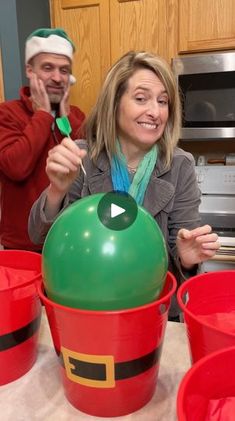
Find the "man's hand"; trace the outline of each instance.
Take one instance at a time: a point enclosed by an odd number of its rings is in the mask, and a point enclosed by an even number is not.
[[[32,73],[29,80],[30,84],[30,88],[32,105],[34,111],[41,110],[45,111],[49,113],[51,112],[51,107],[49,98],[43,83],[38,77],[35,73]]]
[[[68,116],[70,111],[69,99],[70,87],[71,86],[68,86],[64,93],[63,97],[60,103],[60,116]]]

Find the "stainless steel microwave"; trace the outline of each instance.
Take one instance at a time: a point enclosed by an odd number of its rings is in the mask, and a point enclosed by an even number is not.
[[[173,71],[176,77],[182,103],[182,128],[181,139],[188,140],[193,140],[235,138],[235,51],[227,51],[211,53],[193,54],[176,58],[172,60],[172,65]]]

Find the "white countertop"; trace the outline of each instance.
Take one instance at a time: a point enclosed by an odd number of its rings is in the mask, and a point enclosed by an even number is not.
[[[0,387],[0,421],[95,421],[103,420],[130,421],[176,421],[176,397],[179,384],[185,373],[190,368],[190,363],[185,326],[183,323],[178,323],[168,322],[164,342],[156,391],[151,401],[139,411],[125,416],[112,418],[103,418],[90,416],[79,411],[70,404],[65,397],[59,375],[59,366],[55,352],[52,344],[48,324],[44,313],[40,331],[39,351],[37,361],[31,370],[21,378],[11,383]]]

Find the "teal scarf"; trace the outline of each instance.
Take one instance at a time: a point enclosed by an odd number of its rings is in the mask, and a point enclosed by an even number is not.
[[[120,144],[118,140],[117,142],[117,154],[113,156],[111,163],[111,174],[113,186],[114,191],[120,191],[129,193],[136,201],[139,205],[143,205],[144,196],[153,170],[157,160],[158,150],[156,144],[152,148],[144,157],[140,162],[137,169],[132,181],[131,180],[130,175],[127,168],[127,162],[125,157],[121,150]]]

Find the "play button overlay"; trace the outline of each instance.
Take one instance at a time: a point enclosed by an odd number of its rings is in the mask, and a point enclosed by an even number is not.
[[[104,195],[100,201],[97,210],[99,219],[103,225],[112,230],[116,230],[117,231],[127,229],[135,220],[137,216],[138,211],[138,207],[136,201],[128,193],[122,192],[111,192]]]
[[[126,210],[122,208],[121,207],[116,205],[112,203],[111,204],[111,218],[117,217],[118,216],[125,212]]]

